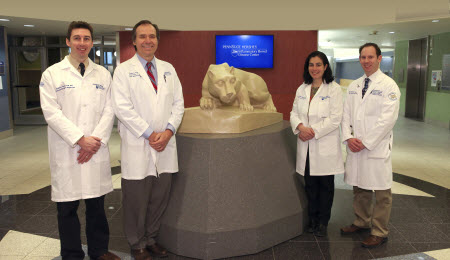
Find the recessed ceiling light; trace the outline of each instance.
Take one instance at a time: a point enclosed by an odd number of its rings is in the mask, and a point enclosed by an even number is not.
[[[11,21],[9,19],[1,18],[0,17],[0,21],[5,21],[6,22]]]
[[[322,47],[328,47],[333,46],[333,43],[329,40],[327,41],[319,42],[319,46]]]
[[[391,33],[396,33],[394,32],[388,32]]]
[[[123,30],[129,31],[132,31],[134,29],[132,28],[128,27]]]
[[[436,23],[440,21],[440,20],[435,19],[437,20],[432,20],[433,23]]]
[[[35,27],[35,25],[24,25],[24,27]]]

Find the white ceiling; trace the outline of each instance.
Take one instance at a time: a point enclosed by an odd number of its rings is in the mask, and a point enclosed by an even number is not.
[[[84,0],[72,1],[65,4],[58,0],[31,1],[24,6],[24,1],[9,1],[1,5],[0,18],[9,18],[9,22],[0,22],[0,26],[5,26],[10,35],[65,35],[68,24],[73,20],[84,20],[92,23],[96,35],[110,35],[133,25],[141,19],[149,19],[159,25],[162,30],[196,31],[211,30],[319,30],[319,43],[326,43],[334,48],[355,48],[368,41],[375,42],[387,48],[393,48],[395,41],[421,38],[430,35],[450,31],[450,0],[433,0],[429,1],[417,0],[379,0],[375,1],[359,0],[324,0],[320,1],[264,0],[229,0],[225,1],[203,0],[135,0],[130,4],[117,4],[106,0],[88,1]],[[35,28],[25,28],[23,24],[34,24]],[[439,19],[440,23],[431,23],[431,19]]]
[[[450,32],[450,18],[442,18],[437,22],[431,22],[435,19],[429,19],[418,21],[400,22],[396,23],[372,25],[368,26],[354,27],[326,30],[319,30],[319,44],[322,48],[326,48],[328,46],[334,48],[353,48],[361,45],[367,42],[374,42],[385,48],[393,48],[396,41],[416,39],[422,38],[427,36],[446,32]]]

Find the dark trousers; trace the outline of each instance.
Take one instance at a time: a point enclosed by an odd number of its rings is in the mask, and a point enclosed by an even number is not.
[[[309,152],[308,151],[306,160],[305,175],[304,174],[305,182],[305,189],[308,201],[308,214],[311,221],[322,224],[327,226],[331,215],[331,210],[333,202],[334,194],[334,175],[318,176],[311,176],[310,173]]]
[[[80,234],[80,223],[77,213],[80,200],[75,201],[65,202],[57,202],[57,206],[58,216],[57,214],[59,232],[61,247],[61,255],[63,260],[83,259],[85,255],[82,249]],[[108,252],[109,232],[109,228],[104,209],[104,195],[100,197],[88,199],[85,200],[86,210],[86,233],[88,248],[88,254],[91,258],[95,259],[107,252]]]
[[[156,239],[161,223],[161,218],[167,206],[169,199],[172,177],[172,173],[161,173],[159,177],[149,176],[141,180],[127,180],[122,178],[121,182],[122,190],[122,199],[124,227],[124,232],[131,249],[141,249],[156,243]]]

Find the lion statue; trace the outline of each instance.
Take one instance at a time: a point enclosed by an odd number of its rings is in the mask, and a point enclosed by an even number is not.
[[[272,97],[268,90],[266,83],[261,77],[255,74],[231,67],[226,63],[218,65],[210,65],[203,81],[202,86],[202,97],[200,100],[200,109],[213,109],[223,105],[232,106],[237,106],[244,111],[252,111],[256,108],[262,108],[263,110],[276,112],[276,109],[273,103]]]

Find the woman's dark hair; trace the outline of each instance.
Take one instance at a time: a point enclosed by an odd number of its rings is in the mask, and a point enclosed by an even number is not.
[[[322,60],[323,64],[323,66],[327,66],[322,77],[323,81],[324,79],[326,83],[331,83],[334,79],[327,56],[323,53],[319,51],[315,51],[311,53],[310,53],[306,59],[305,62],[304,67],[304,71],[303,75],[304,81],[307,84],[312,84],[313,80],[313,79],[309,73],[309,67],[310,59],[314,57],[318,57]]]

